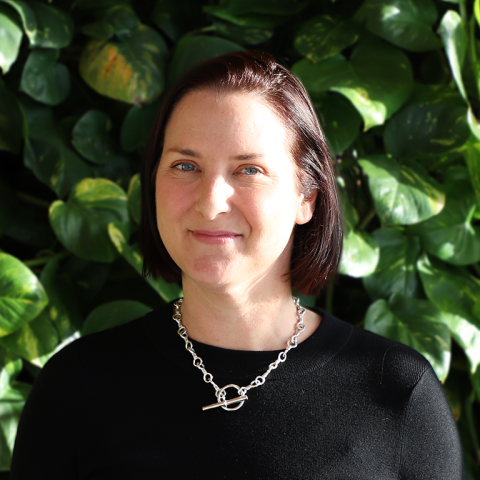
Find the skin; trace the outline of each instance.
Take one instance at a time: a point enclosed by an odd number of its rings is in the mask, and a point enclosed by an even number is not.
[[[170,255],[183,272],[184,303],[182,307],[183,321],[191,338],[200,342],[225,348],[247,350],[282,350],[294,331],[296,311],[291,298],[291,287],[288,275],[292,246],[294,225],[308,222],[313,215],[316,192],[307,200],[298,190],[294,163],[288,150],[288,133],[271,109],[258,97],[252,94],[219,94],[209,91],[189,93],[174,110],[165,131],[165,142],[156,177],[157,224],[162,239]],[[299,338],[300,343],[318,328],[321,318],[308,310],[305,316],[306,330]]]

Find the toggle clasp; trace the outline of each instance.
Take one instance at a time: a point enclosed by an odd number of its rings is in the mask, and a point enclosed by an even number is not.
[[[233,411],[237,410],[242,407],[245,401],[248,400],[248,395],[240,395],[241,388],[234,384],[229,384],[218,390],[216,394],[217,398],[219,401],[216,403],[203,407],[202,408],[203,411],[216,408],[221,407],[225,410],[229,411]],[[238,397],[226,400],[225,395],[225,390],[228,388],[236,388],[239,395]],[[229,405],[233,405],[238,403],[238,405],[232,408],[229,408]]]

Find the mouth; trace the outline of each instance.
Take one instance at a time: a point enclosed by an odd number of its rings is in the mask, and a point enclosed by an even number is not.
[[[241,237],[243,235],[230,231],[220,230],[216,231],[204,230],[190,230],[190,232],[194,238],[202,243],[211,244],[223,244],[232,242]]]

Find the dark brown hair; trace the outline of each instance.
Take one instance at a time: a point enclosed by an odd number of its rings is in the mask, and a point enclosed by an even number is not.
[[[279,117],[289,132],[291,154],[297,166],[298,179],[301,192],[307,197],[317,190],[317,198],[313,218],[307,224],[295,226],[290,275],[293,289],[305,295],[318,294],[336,272],[342,248],[342,224],[333,167],[323,133],[307,93],[301,83],[285,68],[277,63],[270,54],[262,52],[240,52],[226,55],[204,62],[186,74],[171,90],[165,100],[153,126],[145,150],[141,174],[142,196],[142,209],[140,227],[140,245],[144,258],[144,275],[161,276],[168,281],[180,281],[182,272],[169,255],[162,241],[157,228],[155,194],[155,175],[162,153],[166,126],[173,111],[183,97],[194,91],[211,90],[220,93],[238,92],[255,94],[265,101]]]

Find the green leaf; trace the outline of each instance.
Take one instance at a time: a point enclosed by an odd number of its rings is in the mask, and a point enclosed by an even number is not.
[[[151,16],[152,22],[169,37],[171,41],[176,42],[187,32],[194,29],[198,24],[198,20],[201,15],[202,10],[201,2],[197,0],[157,0]]]
[[[358,222],[358,214],[353,206],[342,192],[340,192],[340,198],[346,224],[345,227],[346,232],[344,236],[342,255],[339,267],[339,273],[353,277],[360,277],[369,275],[375,271],[379,258],[379,249],[369,233],[361,231],[355,231],[355,227]]]
[[[74,187],[67,202],[58,200],[52,203],[49,213],[50,222],[53,229],[58,238],[65,247],[80,257],[89,260],[104,262],[111,262],[116,259],[117,253],[110,241],[107,229],[110,222],[119,221],[128,232],[130,228],[126,193],[118,186],[107,179],[84,179]]]
[[[8,351],[0,346],[0,398],[4,396],[5,392],[9,389],[14,382],[16,378],[22,370],[22,360],[13,353]]]
[[[115,5],[108,8],[102,13],[102,17],[107,20],[108,24],[112,27],[114,34],[121,40],[127,40],[137,28],[139,28],[141,24],[139,19],[130,5],[126,4],[118,4],[120,5]]]
[[[350,100],[362,116],[364,121],[366,130],[376,125],[380,125],[401,107],[409,97],[413,86],[413,75],[409,59],[402,51],[385,43],[370,41],[363,41],[354,50],[349,61],[340,55],[335,56],[314,64],[306,59],[296,63],[292,68],[292,72],[301,79],[308,91],[312,93],[317,93],[328,90],[339,92]]]
[[[66,340],[77,332],[80,328],[83,320],[80,311],[80,307],[75,294],[71,278],[68,274],[59,272],[59,263],[65,256],[64,252],[53,257],[46,265],[43,269],[40,278],[49,298],[49,302],[45,310],[48,315],[50,320],[55,326],[62,341]]]
[[[19,50],[23,34],[22,26],[17,16],[10,7],[0,4],[0,66],[4,74],[8,73],[11,66],[16,60],[18,55]]]
[[[0,397],[0,471],[6,471],[10,470],[11,459],[12,455],[18,426],[21,414],[26,400],[31,389],[31,385],[19,382],[15,382],[12,386],[7,389]]]
[[[255,27],[241,27],[217,20],[215,20],[213,26],[215,32],[239,44],[252,45],[257,45],[268,40],[272,37],[274,32],[273,30]]]
[[[19,14],[22,20],[25,31],[30,41],[31,46],[38,47],[60,49],[70,45],[73,35],[74,25],[70,15],[64,11],[48,5],[34,1],[1,0],[14,8]]]
[[[127,262],[142,276],[143,260],[138,244],[133,245],[129,245],[121,229],[121,225],[117,222],[112,222],[108,227],[110,238],[118,251]],[[169,283],[161,278],[154,279],[148,276],[145,281],[159,294],[164,301],[169,302],[182,296],[183,296],[182,289],[175,283]]]
[[[480,362],[480,321],[472,313],[475,302],[480,296],[480,281],[472,276],[463,268],[449,266],[439,261],[423,255],[418,261],[417,266],[427,297],[443,314],[444,322],[449,328],[452,335],[465,352],[470,362],[471,372],[475,371]]]
[[[59,341],[59,336],[57,330],[51,321],[48,315],[44,309],[36,318],[13,333],[4,337],[0,338],[0,345],[19,356],[40,367],[43,367],[53,353]]]
[[[91,176],[91,171],[87,164],[77,155],[71,147],[71,129],[65,123],[55,123],[53,117],[53,111],[49,108],[36,103],[24,97],[20,103],[28,126],[28,136],[25,143],[24,154],[24,162],[27,167],[32,169],[38,179],[50,187],[60,197],[65,197],[70,191],[74,184],[86,177]]]
[[[473,113],[471,107],[468,109],[467,116],[467,120],[471,133],[478,139],[476,140],[480,140],[480,124]]]
[[[139,302],[131,300],[120,300],[111,302],[105,303],[92,310],[86,319],[82,331],[82,335],[86,335],[92,333],[115,327],[129,322],[144,316],[153,309]]]
[[[409,298],[399,293],[394,293],[388,302],[382,299],[378,300],[371,305],[367,311],[365,319],[365,328],[368,330],[409,346],[415,349],[427,358],[441,382],[445,380],[450,366],[451,348],[450,333],[441,311],[436,308],[430,301]]]
[[[467,144],[467,148],[464,154],[465,159],[470,175],[470,179],[474,189],[476,195],[477,201],[480,201],[480,142],[474,141],[469,141]]]
[[[480,27],[480,0],[475,0],[474,5],[474,14],[478,24]]]
[[[130,2],[130,0],[77,0],[76,4],[79,8],[90,9],[96,9],[100,8],[107,7],[119,4],[125,4]]]
[[[114,154],[108,163],[96,165],[92,167],[93,175],[96,178],[105,178],[117,184],[125,189],[128,187],[128,183],[132,175],[132,170],[129,158]]]
[[[128,190],[128,206],[130,214],[136,223],[139,224],[141,215],[141,191],[140,174],[138,173],[131,178]]]
[[[21,261],[10,255],[0,252],[0,337],[7,335],[20,328],[38,315],[44,308],[48,301],[47,294],[38,279],[29,268],[24,265]]]
[[[281,16],[274,16],[266,14],[250,13],[240,15],[232,13],[232,11],[227,7],[208,5],[202,6],[203,12],[208,13],[220,19],[225,20],[239,27],[255,27],[265,29],[272,29],[277,26],[283,25],[289,19]]]
[[[114,143],[108,134],[112,125],[110,117],[106,114],[98,110],[89,110],[79,119],[74,128],[72,142],[79,153],[84,157],[93,162],[102,164],[109,162],[112,158],[114,154]]]
[[[89,41],[82,53],[79,65],[80,74],[87,84],[97,92],[111,98],[133,104],[141,104],[151,102],[161,94],[164,88],[164,65],[167,54],[167,47],[161,36],[153,29],[142,24],[138,29],[132,31],[129,37],[123,41],[117,40],[93,39]]]
[[[24,67],[22,75],[20,89],[38,101],[50,105],[56,105],[62,102],[67,98],[70,91],[70,75],[68,69],[62,64],[57,62],[59,55],[59,51],[50,49],[36,49],[31,51]]]
[[[335,154],[342,152],[351,145],[358,135],[362,120],[360,116],[349,100],[342,95],[332,92],[318,100],[314,99],[314,106],[321,125],[326,137],[331,151]]]
[[[108,21],[108,19],[104,19],[82,26],[80,30],[83,34],[94,38],[101,39],[108,39],[112,37],[115,32],[113,27]]]
[[[278,15],[290,15],[301,12],[308,4],[309,2],[305,0],[230,0],[228,3],[228,7],[232,14],[241,15],[251,13],[258,13]]]
[[[244,50],[243,47],[230,41],[215,37],[199,36],[189,36],[181,39],[177,44],[175,48],[169,68],[168,77],[169,85],[173,85],[184,74],[193,67],[206,60],[217,57],[224,54],[236,52]]]
[[[463,97],[468,103],[467,96],[462,79],[461,70],[467,50],[467,34],[463,25],[461,18],[457,12],[450,10],[445,13],[439,28],[439,32],[442,38],[445,49],[455,81],[460,92]]]
[[[373,198],[378,215],[383,225],[411,225],[431,217],[441,211],[445,202],[445,196],[440,185],[419,165],[413,163],[401,164],[392,159],[382,155],[372,155],[358,161],[369,178],[369,188]]]
[[[5,87],[0,85],[0,150],[9,151],[18,155],[20,148],[22,139],[23,117],[16,98],[14,94]]]
[[[431,29],[437,18],[437,11],[433,0],[368,0],[366,3],[367,21],[366,25],[368,30],[399,47],[416,52],[421,52],[440,48],[441,42]]]
[[[453,167],[445,173],[446,180],[444,186],[446,197],[445,207],[439,214],[423,222],[409,228],[409,233],[419,236],[423,247],[426,251],[449,263],[456,265],[467,265],[478,262],[480,258],[480,226],[471,224],[476,207],[476,198],[468,175],[468,171],[462,167]],[[459,174],[464,174],[461,178]]]
[[[470,133],[466,120],[466,108],[447,104],[432,104],[428,105],[417,104],[407,106],[395,115],[386,125],[384,139],[387,152],[398,158],[420,158],[437,157],[462,147],[469,137]]]
[[[314,63],[333,56],[337,54],[357,41],[360,36],[355,23],[351,21],[336,22],[327,15],[320,15],[306,21],[300,28],[295,37],[294,44],[298,52],[305,56]]]
[[[147,142],[148,136],[152,127],[160,106],[160,101],[155,101],[148,105],[133,105],[126,115],[121,128],[120,137],[120,143],[123,150],[127,152],[132,152],[137,149],[144,147]]]
[[[416,263],[420,253],[420,244],[418,238],[414,237],[406,237],[400,231],[393,228],[382,228],[373,232],[373,239],[380,249],[380,258],[375,270],[371,275],[363,277],[363,285],[370,296],[373,300],[382,299],[388,299],[393,293],[398,292],[409,297],[418,297],[420,292],[419,285],[419,280],[416,273]]]

